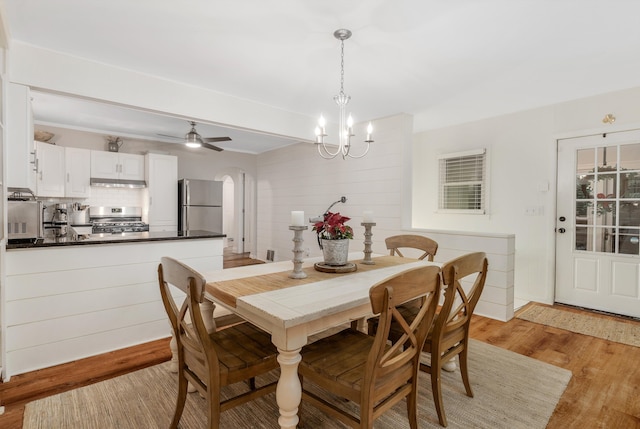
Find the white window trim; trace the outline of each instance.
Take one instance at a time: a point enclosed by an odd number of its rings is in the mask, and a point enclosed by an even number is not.
[[[463,214],[488,215],[489,199],[489,151],[485,148],[479,148],[481,149],[476,149],[458,152],[440,154],[437,156],[438,162],[438,200],[436,213],[449,214]],[[484,155],[484,174],[482,186],[483,188],[483,209],[444,209],[440,208],[440,198],[442,190],[442,185],[440,182],[440,160],[445,159],[470,156],[474,156],[475,155]]]

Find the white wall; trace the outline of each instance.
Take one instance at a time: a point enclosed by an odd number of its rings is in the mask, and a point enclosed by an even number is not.
[[[556,140],[560,137],[575,136],[639,127],[640,121],[640,87],[499,117],[420,133],[414,135],[413,154],[413,182],[413,226],[417,228],[442,229],[516,234],[515,282],[515,298],[551,303],[554,297],[555,237]],[[488,148],[489,170],[488,180],[490,184],[487,215],[454,215],[437,213],[437,155],[482,147]],[[613,126],[602,124],[602,118],[608,113],[614,114],[617,119]],[[535,207],[538,215],[525,216],[525,209]]]

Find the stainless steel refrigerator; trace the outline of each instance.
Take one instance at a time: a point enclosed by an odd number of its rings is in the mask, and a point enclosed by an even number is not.
[[[223,181],[214,181],[190,179],[180,179],[178,182],[178,205],[179,209],[178,216],[179,231],[188,231],[201,230],[222,233],[223,205]]]

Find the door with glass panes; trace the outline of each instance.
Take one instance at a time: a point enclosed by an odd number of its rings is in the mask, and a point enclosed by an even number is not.
[[[556,289],[555,298],[557,302],[632,316],[640,317],[640,131],[627,131],[576,138],[558,140],[558,178],[556,232]]]

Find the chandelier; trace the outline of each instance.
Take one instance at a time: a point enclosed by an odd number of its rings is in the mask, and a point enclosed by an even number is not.
[[[351,137],[354,137],[353,130],[353,119],[350,113],[347,118],[346,111],[346,107],[349,102],[351,97],[344,93],[344,40],[349,39],[353,33],[347,29],[338,29],[333,34],[336,39],[340,40],[341,46],[341,66],[340,89],[339,94],[333,97],[339,109],[338,132],[339,145],[335,151],[331,151],[327,146],[325,139],[327,136],[325,127],[326,123],[324,116],[320,116],[315,132],[316,137],[315,143],[321,156],[326,159],[331,159],[340,154],[344,160],[348,157],[355,158],[360,158],[366,155],[372,142],[372,124],[368,123],[366,138],[364,141],[366,145],[364,152],[359,155],[354,155],[350,153],[351,149]]]

